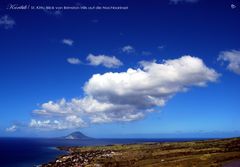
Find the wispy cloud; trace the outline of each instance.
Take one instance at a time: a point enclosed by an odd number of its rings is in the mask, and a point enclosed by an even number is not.
[[[17,130],[17,126],[15,125],[13,125],[7,128],[6,129],[7,132],[15,132]]]
[[[102,65],[108,68],[118,68],[118,67],[123,65],[123,63],[118,59],[114,56],[100,55],[96,55],[96,56],[92,54],[89,54],[87,58],[85,59],[90,62],[89,63],[89,64],[95,66]]]
[[[221,61],[229,63],[227,65],[227,69],[239,75],[240,75],[240,50],[231,50],[229,51],[224,51],[220,52],[218,59],[218,61]]]
[[[174,4],[178,4],[180,2],[191,3],[195,3],[199,1],[200,0],[169,0],[170,2],[170,3]]]
[[[68,115],[70,116],[66,116],[65,119],[59,120],[48,120],[50,119],[42,120],[32,119],[28,125],[29,128],[37,129],[42,130],[58,130],[71,129],[85,127],[86,125],[84,121],[82,119],[75,115]]]
[[[234,4],[232,4],[229,6],[233,9],[237,8],[238,7]]]
[[[157,49],[162,50],[165,48],[165,45],[159,45],[157,48]]]
[[[81,98],[73,98],[69,100],[62,99],[56,102],[50,101],[42,104],[39,109],[34,110],[33,113],[40,119],[32,119],[29,124],[29,127],[36,129],[46,129],[50,130],[67,129],[83,127],[90,124],[113,122],[127,122],[142,119],[150,112],[156,112],[155,108],[164,106],[168,100],[178,93],[185,92],[194,86],[201,87],[205,87],[210,82],[215,82],[220,75],[213,69],[206,66],[203,61],[199,58],[186,55],[177,59],[167,60],[162,63],[158,63],[155,61],[140,61],[140,68],[135,69],[131,68],[124,72],[109,72],[102,74],[95,74],[84,84],[84,92],[85,96]]]
[[[74,57],[70,58],[67,58],[67,62],[71,64],[78,65],[76,64],[81,64],[81,60],[79,58],[75,58]]]
[[[61,42],[66,45],[71,46],[75,43],[74,42],[72,39],[66,38],[61,41]]]
[[[14,28],[12,27],[16,24],[14,20],[12,19],[14,18],[9,17],[11,16],[5,15],[1,17],[0,18],[0,26],[4,27],[5,29],[9,29]]]
[[[122,47],[121,51],[122,49],[122,52],[130,54],[128,53],[134,53],[135,51],[134,47],[130,45],[125,45],[127,46]]]

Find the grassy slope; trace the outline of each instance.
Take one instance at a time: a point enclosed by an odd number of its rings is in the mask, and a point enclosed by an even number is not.
[[[192,166],[201,167],[208,167],[221,166],[225,163],[231,161],[235,159],[240,159],[240,138],[235,138],[231,139],[215,140],[188,142],[160,143],[132,144],[126,145],[99,146],[91,147],[72,147],[66,148],[71,151],[70,156],[66,157],[59,158],[59,163],[54,163],[48,165],[50,166],[74,166],[81,165],[90,167],[95,166],[107,166],[112,167],[112,166],[141,167],[194,167]]]

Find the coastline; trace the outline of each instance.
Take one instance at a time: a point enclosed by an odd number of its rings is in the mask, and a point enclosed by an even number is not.
[[[166,167],[177,166],[182,167],[193,166],[200,167],[204,166],[208,167],[213,166],[223,166],[230,167],[235,163],[239,163],[240,157],[240,138],[230,138],[228,139],[214,139],[197,141],[183,142],[152,142],[148,143],[126,144],[121,144],[101,146],[63,147],[56,147],[60,150],[68,151],[68,154],[60,156],[54,161],[41,165],[43,167],[56,167],[75,166],[98,167],[113,166],[147,166]]]

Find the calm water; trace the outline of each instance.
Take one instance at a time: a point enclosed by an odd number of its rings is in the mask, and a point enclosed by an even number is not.
[[[67,153],[54,148],[60,146],[90,146],[99,145],[120,144],[136,143],[147,142],[168,142],[181,141],[185,141],[200,140],[198,139],[102,139],[80,140],[76,140],[54,139],[49,139],[17,138],[0,138],[0,167],[24,167],[33,166],[41,164],[46,163],[53,160],[58,156]]]

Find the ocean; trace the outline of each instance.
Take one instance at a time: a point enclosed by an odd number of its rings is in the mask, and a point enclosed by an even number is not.
[[[202,140],[200,139],[99,139],[77,140],[57,139],[53,139],[31,138],[0,138],[0,167],[30,167],[35,166],[52,161],[60,155],[67,154],[67,152],[56,149],[57,146],[90,146],[101,145],[122,144],[140,143],[149,142],[168,142],[185,141]]]

